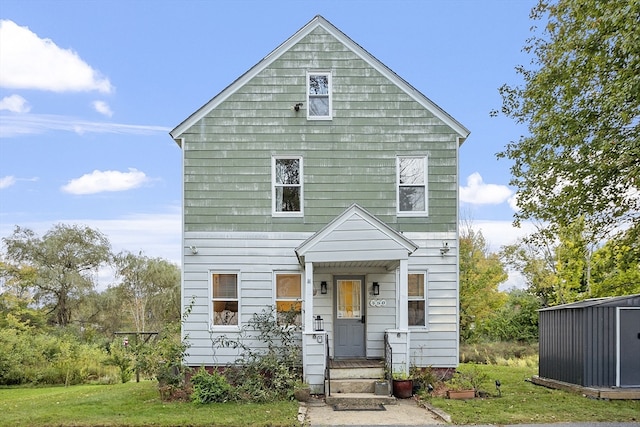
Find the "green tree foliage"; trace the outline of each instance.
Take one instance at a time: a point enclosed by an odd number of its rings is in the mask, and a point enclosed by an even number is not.
[[[94,288],[92,273],[110,260],[110,245],[106,237],[97,230],[82,226],[57,224],[41,238],[29,229],[16,227],[12,235],[3,239],[6,250],[6,257],[15,269],[33,268],[35,272],[35,279],[32,284],[36,291],[34,295],[38,301],[48,306],[52,315],[51,322],[60,326],[66,326],[71,322],[73,312],[80,298]]]
[[[467,341],[477,338],[476,333],[480,326],[489,319],[492,315],[505,302],[505,295],[499,291],[498,286],[508,278],[507,274],[498,255],[489,252],[487,244],[481,232],[474,231],[470,226],[461,232],[460,241],[460,340]]]
[[[482,325],[482,334],[487,338],[494,341],[504,341],[535,342],[538,338],[538,311],[541,307],[539,298],[523,290],[519,290],[515,289],[510,291],[506,302],[503,306],[499,308],[495,315]]]
[[[591,297],[590,276],[591,255],[592,250],[585,236],[585,223],[582,217],[568,225],[559,228],[559,243],[556,249],[556,273],[554,285],[555,293],[552,301],[552,305],[568,303]]]
[[[180,270],[176,265],[160,258],[151,258],[140,254],[136,255],[129,252],[124,252],[115,256],[115,264],[117,276],[122,280],[116,289],[123,308],[129,315],[136,332],[148,330],[148,326],[159,328],[165,322],[180,322]]]
[[[547,20],[540,34],[535,33],[523,49],[533,55],[531,68],[516,67],[525,83],[515,87],[504,85],[500,90],[503,99],[502,112],[517,122],[528,126],[528,135],[508,144],[498,156],[513,160],[511,184],[519,188],[518,204],[521,209],[516,215],[516,222],[526,219],[539,219],[552,225],[567,226],[582,215],[591,227],[603,236],[620,224],[640,222],[640,71],[640,0],[559,0],[555,3],[541,0],[531,13],[534,20]]]
[[[522,238],[517,240],[514,244],[503,247],[500,254],[501,258],[505,264],[513,270],[519,272],[524,279],[527,291],[538,298],[542,307],[546,307],[556,300],[554,285],[557,281],[556,276],[555,245],[548,241],[541,241],[540,239]]]
[[[593,296],[598,297],[620,295],[640,294],[640,224],[627,230],[609,241],[601,248],[595,251],[593,255],[591,276],[593,285]]]

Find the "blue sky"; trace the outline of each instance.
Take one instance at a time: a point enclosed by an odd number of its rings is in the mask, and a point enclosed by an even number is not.
[[[41,236],[57,222],[94,226],[108,236],[115,251],[128,250],[180,262],[181,152],[167,133],[307,23],[319,13],[472,131],[460,152],[461,215],[482,231],[494,251],[524,233],[511,227],[515,189],[509,187],[509,161],[496,159],[496,153],[527,130],[502,117],[492,118],[488,113],[501,105],[498,87],[519,82],[513,67],[530,62],[522,51],[532,24],[528,14],[535,0],[291,1],[176,1],[67,1],[3,0],[0,11],[0,238],[10,235],[16,225],[33,229]]]

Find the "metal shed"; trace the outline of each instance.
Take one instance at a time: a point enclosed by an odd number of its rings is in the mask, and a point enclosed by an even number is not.
[[[546,308],[539,311],[539,377],[546,378],[587,387],[640,387],[640,294],[634,295],[593,299]]]

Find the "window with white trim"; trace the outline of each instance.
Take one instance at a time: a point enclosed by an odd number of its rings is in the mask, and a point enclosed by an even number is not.
[[[307,72],[307,118],[318,120],[330,120],[332,117],[332,85],[330,72]]]
[[[408,273],[408,325],[417,327],[426,325],[426,273]]]
[[[399,216],[426,216],[428,207],[427,200],[427,157],[423,156],[414,156],[410,157],[397,157],[397,181],[398,185],[397,196],[397,211]]]
[[[229,326],[237,326],[239,323],[239,298],[238,273],[232,273],[212,272],[211,277],[212,301],[213,312],[212,321],[212,327]]]
[[[303,212],[303,166],[302,157],[296,156],[273,156],[272,161],[272,214],[275,216],[302,216]]]
[[[278,325],[290,325],[301,326],[302,322],[301,315],[302,300],[301,277],[301,273],[275,273],[275,301]]]

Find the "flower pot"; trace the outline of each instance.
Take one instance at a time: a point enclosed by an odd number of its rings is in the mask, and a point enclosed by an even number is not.
[[[475,396],[475,390],[471,389],[467,390],[448,390],[447,393],[447,397],[450,399],[473,399]]]
[[[412,396],[413,381],[411,379],[399,380],[393,379],[393,395],[398,398],[402,399],[409,398]]]

